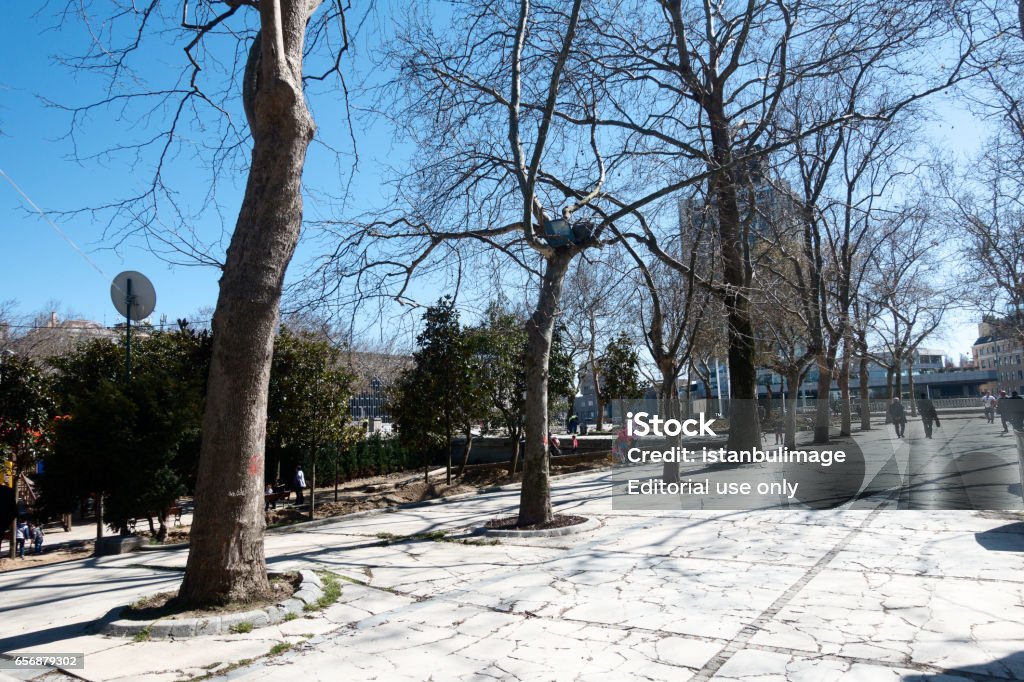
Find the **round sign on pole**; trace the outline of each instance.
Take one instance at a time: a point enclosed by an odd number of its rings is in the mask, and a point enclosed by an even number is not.
[[[128,317],[130,304],[130,320],[137,321],[146,318],[153,312],[156,302],[155,290],[149,279],[141,273],[134,271],[126,271],[119,274],[113,279],[110,290],[112,303],[119,313],[123,316]]]

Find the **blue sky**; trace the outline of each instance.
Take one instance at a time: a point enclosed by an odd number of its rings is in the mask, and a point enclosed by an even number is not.
[[[94,206],[145,186],[147,173],[129,168],[122,157],[79,165],[69,157],[73,146],[66,137],[69,115],[46,105],[42,98],[76,105],[96,98],[100,84],[94,77],[73,72],[55,61],[54,54],[77,54],[85,50],[88,32],[77,23],[66,30],[47,30],[54,20],[46,14],[35,16],[30,3],[9,3],[4,12],[8,39],[0,43],[0,57],[9,67],[0,80],[0,168],[46,211]],[[83,214],[56,224],[88,254],[84,258],[44,221],[30,211],[16,191],[0,177],[0,302],[15,299],[22,314],[48,311],[56,301],[58,311],[112,324],[119,320],[109,299],[110,278],[123,270],[138,270],[148,275],[157,290],[158,301],[154,321],[165,315],[171,321],[215,305],[218,273],[215,268],[173,266],[149,252],[137,239],[115,247],[114,239],[103,239],[103,224]],[[401,148],[396,148],[385,130],[377,128],[359,138],[361,174],[356,178],[350,210],[363,209],[383,201],[379,175],[382,166],[401,157]],[[967,113],[947,105],[938,106],[944,119],[929,128],[938,142],[961,156],[973,152],[984,133]],[[117,144],[139,131],[127,130],[108,116],[96,116],[87,127],[88,136],[80,140],[83,149],[99,150]],[[245,175],[240,172],[221,183],[219,198],[227,228],[231,228]],[[313,102],[321,132],[337,141],[342,133],[340,106],[317,99]],[[161,46],[144,54],[153,72],[177,73],[183,58],[179,47]],[[313,145],[305,178],[327,179],[325,188],[337,177],[335,159]],[[967,351],[976,331],[968,318],[962,319],[940,344],[953,354]],[[207,186],[182,171],[180,165],[173,179],[184,192],[203,197]],[[211,215],[195,226],[203,235],[219,236],[222,225]],[[314,254],[310,248],[300,247],[290,275]]]
[[[41,97],[77,104],[96,96],[96,80],[78,77],[53,61],[53,53],[71,53],[84,47],[82,30],[44,31],[50,17],[32,17],[32,3],[11,3],[4,10],[7,38],[0,47],[0,60],[19,67],[10,69],[0,80],[0,167],[44,210],[63,210],[92,205],[113,198],[112,190],[130,187],[134,178],[116,163],[80,165],[69,159],[71,144],[64,136],[68,129],[68,115],[45,105]],[[115,251],[101,239],[102,228],[84,216],[66,221],[57,220],[59,227],[86,252],[101,274],[46,223],[30,211],[23,200],[7,182],[0,177],[0,229],[4,230],[0,250],[0,300],[17,299],[22,314],[45,310],[55,300],[62,310],[109,324],[119,321],[109,299],[110,278],[123,270],[138,270],[148,275],[158,291],[158,313],[165,313],[172,320],[215,302],[217,273],[211,268],[171,268],[137,244]],[[112,125],[97,132],[111,141],[119,140],[118,128]]]

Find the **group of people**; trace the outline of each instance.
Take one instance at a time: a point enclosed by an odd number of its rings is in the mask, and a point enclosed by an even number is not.
[[[995,424],[995,415],[999,415],[1003,433],[1008,433],[1010,427],[1024,432],[1024,401],[1017,391],[1011,391],[1008,396],[1006,391],[1000,391],[998,397],[993,395],[991,391],[985,391],[982,396],[983,412],[988,423]],[[923,422],[926,438],[932,438],[933,428],[941,426],[934,404],[923,392],[917,403],[917,408]],[[906,410],[898,396],[891,401],[888,410],[889,421],[894,425],[898,439],[904,437],[907,420]]]
[[[935,406],[925,393],[921,393],[916,405],[923,424],[926,438],[931,439],[933,435],[933,428],[942,428]],[[906,425],[908,421],[906,410],[899,397],[894,397],[888,408],[889,421],[893,424],[898,438],[905,438]]]
[[[307,485],[304,473],[302,469],[301,465],[297,465],[291,484],[290,489],[296,493],[296,504],[300,505],[305,503],[304,494],[304,490]],[[288,491],[290,487],[279,480],[275,484],[267,483],[265,487],[265,511],[272,509],[276,509],[276,498],[270,497]]]
[[[547,444],[549,449],[549,453],[555,455],[561,455],[562,453],[560,440],[555,436],[553,432],[549,431],[547,438]],[[571,444],[572,452],[575,453],[578,451],[579,442],[575,433],[570,433],[571,437]]]
[[[19,558],[24,558],[26,544],[31,543],[36,555],[41,554],[44,540],[44,532],[42,526],[38,524],[28,522],[23,519],[17,523],[15,537],[16,547],[16,553]]]
[[[1000,390],[998,397],[993,395],[991,391],[985,391],[981,399],[983,404],[984,415],[988,423],[995,424],[995,415],[999,415],[1003,433],[1008,433],[1010,425],[1016,430],[1024,430],[1024,403],[1012,403],[1007,401],[1023,400],[1017,391],[1011,391],[1009,396],[1006,390]]]

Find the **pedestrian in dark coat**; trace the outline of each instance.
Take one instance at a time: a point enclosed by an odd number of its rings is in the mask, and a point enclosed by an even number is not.
[[[888,415],[895,428],[896,432],[897,438],[903,438],[905,433],[905,429],[907,421],[905,410],[901,402],[899,397],[895,397],[888,408]]]
[[[932,438],[933,426],[941,427],[937,412],[932,401],[928,399],[926,393],[922,392],[917,403],[918,410],[923,422],[926,438]]]

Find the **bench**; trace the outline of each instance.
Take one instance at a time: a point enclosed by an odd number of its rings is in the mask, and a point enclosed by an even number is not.
[[[174,505],[165,509],[164,518],[172,518],[173,527],[182,526],[182,515],[183,511],[181,505]],[[130,533],[136,533],[138,518],[129,518],[126,524]],[[160,518],[160,514],[152,512],[146,516],[140,518]]]
[[[291,495],[291,491],[285,491],[277,492],[264,495],[265,501],[265,510],[271,508],[271,506],[276,506],[276,503],[280,501],[288,501]]]

